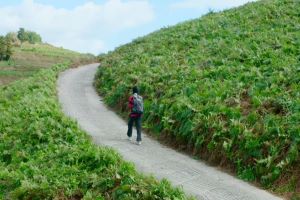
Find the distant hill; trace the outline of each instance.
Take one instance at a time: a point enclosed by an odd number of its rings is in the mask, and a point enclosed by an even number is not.
[[[96,83],[97,87],[108,105],[127,113],[126,102],[132,86],[138,85],[145,100],[144,126],[163,140],[181,149],[188,151],[192,154],[211,162],[234,170],[241,179],[252,181],[256,181],[280,194],[284,194],[289,198],[300,198],[300,156],[299,152],[300,148],[300,0],[263,0],[253,3],[249,3],[244,6],[217,13],[210,13],[203,17],[160,30],[118,48],[114,51],[99,57],[102,65],[97,74]]]
[[[0,61],[0,85],[7,84],[15,80],[31,76],[38,71],[43,68],[48,68],[55,64],[60,63],[70,62],[74,65],[78,65],[93,62],[95,56],[87,54],[82,54],[72,51],[61,48],[56,47],[49,44],[40,43],[38,44],[32,44],[25,42],[16,46],[12,48],[13,54],[9,61]]]

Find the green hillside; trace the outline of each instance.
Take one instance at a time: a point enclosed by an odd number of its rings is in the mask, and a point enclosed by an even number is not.
[[[127,113],[126,103],[131,87],[136,84],[140,87],[141,92],[145,99],[145,107],[144,122],[146,128],[163,140],[175,146],[211,162],[234,170],[241,179],[252,181],[256,181],[280,194],[285,194],[289,197],[300,194],[300,85],[300,0],[264,0],[219,13],[210,13],[203,17],[160,30],[149,35],[135,40],[131,43],[120,47],[114,51],[100,57],[102,66],[98,71],[95,81],[98,90],[105,98],[106,103],[124,113]]]
[[[35,44],[23,43],[19,46],[13,47],[13,55],[9,61],[0,61],[0,85],[5,85],[19,79],[25,78],[31,76],[37,72],[41,69],[50,67],[55,64],[60,63],[66,63],[64,62],[72,63],[72,65],[77,66],[81,64],[93,62],[94,58],[92,55],[82,54],[72,51],[61,48],[55,47],[51,45],[47,44]]]

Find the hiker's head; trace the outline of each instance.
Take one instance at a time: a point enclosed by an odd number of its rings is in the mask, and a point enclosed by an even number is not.
[[[139,90],[137,86],[134,86],[132,89],[133,94],[136,93],[138,94],[139,92]]]

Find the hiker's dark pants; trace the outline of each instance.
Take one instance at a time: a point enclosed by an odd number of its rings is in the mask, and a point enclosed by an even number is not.
[[[142,140],[141,137],[141,123],[142,117],[130,117],[128,123],[128,130],[127,135],[128,137],[132,137],[132,131],[133,125],[135,122],[135,124],[137,131],[137,141],[141,141]]]

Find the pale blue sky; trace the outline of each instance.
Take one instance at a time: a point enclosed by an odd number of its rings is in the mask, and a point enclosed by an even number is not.
[[[173,25],[183,21],[199,17],[211,10],[217,11],[241,5],[254,0],[155,0],[0,0],[0,19],[2,19],[0,25],[0,34],[4,34],[10,31],[14,31],[21,27],[35,31],[41,34],[45,41],[55,45],[82,52],[88,52],[97,54],[111,50],[120,45],[128,42],[137,37],[142,36],[163,27]]]

